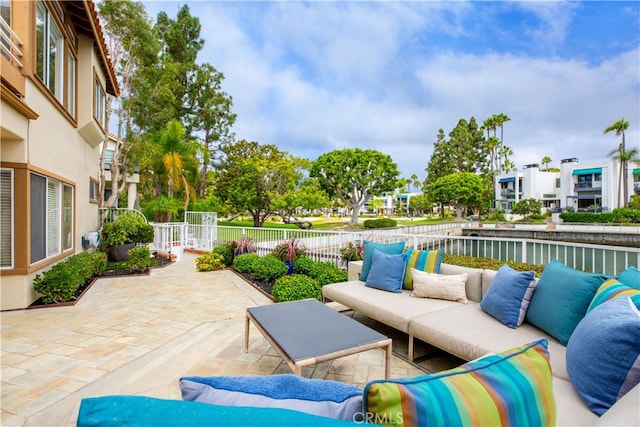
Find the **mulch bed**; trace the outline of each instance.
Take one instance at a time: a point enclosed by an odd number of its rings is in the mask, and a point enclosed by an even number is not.
[[[229,269],[234,272],[234,273],[241,277],[248,283],[264,294],[266,296],[272,300],[275,301],[275,300],[271,293],[273,284],[264,282],[254,279],[252,275],[248,273],[238,273],[235,269],[231,268]]]
[[[132,276],[149,275],[150,271],[149,270],[137,273],[133,273],[128,270],[109,270],[104,272],[99,276],[94,277],[90,279],[78,288],[74,295],[76,300],[60,303],[52,303],[44,304],[41,297],[28,306],[27,309],[55,307],[72,306],[76,304],[80,299],[90,288],[97,279],[103,277],[121,277]],[[174,261],[162,256],[155,256],[157,265],[151,268],[162,268],[173,263]]]

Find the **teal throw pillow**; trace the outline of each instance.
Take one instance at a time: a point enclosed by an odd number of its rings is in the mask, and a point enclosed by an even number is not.
[[[514,329],[521,325],[524,320],[530,301],[536,285],[535,276],[533,271],[523,272],[519,272],[504,264],[497,272],[485,296],[481,301],[480,305],[483,311],[501,322],[507,326]]]
[[[401,254],[404,250],[405,242],[389,243],[378,243],[364,240],[363,245],[363,261],[361,273],[359,279],[362,281],[366,281],[370,270],[374,251],[377,250],[390,255]]]
[[[575,270],[556,260],[552,260],[544,269],[533,294],[526,316],[526,321],[544,331],[558,340],[561,344],[566,345],[576,326],[585,315],[588,307],[598,288],[608,278],[602,275]]]
[[[371,267],[365,283],[366,286],[396,293],[402,293],[402,285],[405,269],[407,254],[390,255],[375,249],[372,259]]]
[[[640,289],[640,270],[632,265],[620,273],[618,280],[622,283],[628,286],[632,287],[636,289]]]
[[[576,328],[567,345],[566,354],[567,372],[574,387],[585,403],[595,414],[602,415],[618,400],[640,382],[640,313],[628,297],[613,299],[605,302],[586,315]]]

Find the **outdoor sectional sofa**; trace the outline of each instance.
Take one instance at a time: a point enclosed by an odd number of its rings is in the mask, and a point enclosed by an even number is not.
[[[348,264],[349,281],[323,286],[324,301],[333,301],[407,334],[409,341],[409,359],[413,358],[414,340],[418,339],[458,357],[470,361],[492,353],[498,353],[516,346],[543,338],[547,340],[557,412],[557,425],[640,425],[640,387],[638,383],[640,356],[635,362],[635,386],[600,417],[589,408],[574,388],[567,367],[567,346],[551,335],[526,321],[516,328],[509,327],[483,311],[480,302],[489,290],[498,271],[461,267],[442,263],[438,272],[442,275],[454,275],[467,274],[464,286],[468,303],[432,298],[415,298],[411,290],[403,289],[397,293],[369,286],[361,279],[363,260]],[[637,269],[632,268],[627,277],[640,288],[640,276]],[[640,344],[640,336],[637,328],[630,340]],[[605,348],[596,348],[592,350],[603,355],[612,350]],[[548,307],[549,318],[554,318],[553,307]],[[639,301],[640,296],[636,296],[634,301]],[[537,296],[534,290],[532,300]]]

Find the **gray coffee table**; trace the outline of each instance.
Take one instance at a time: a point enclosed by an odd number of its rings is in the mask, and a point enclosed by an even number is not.
[[[389,378],[392,353],[392,340],[372,329],[314,299],[297,301],[273,304],[262,306],[247,308],[245,330],[245,351],[248,351],[250,322],[252,322],[293,371],[297,375],[301,375],[303,367],[314,365],[321,362],[377,348],[386,349],[385,378]]]

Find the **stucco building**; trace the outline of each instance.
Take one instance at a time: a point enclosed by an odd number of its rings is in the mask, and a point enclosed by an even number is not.
[[[34,1],[6,0],[1,2],[1,60],[0,231],[0,301],[2,310],[26,307],[37,298],[31,286],[35,275],[49,269],[53,264],[82,250],[81,239],[85,233],[99,229],[98,205],[99,148],[105,137],[106,95],[120,96],[118,85],[94,4],[91,0],[67,1]]]

